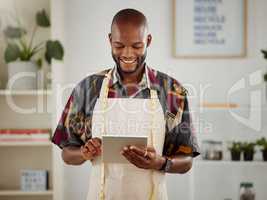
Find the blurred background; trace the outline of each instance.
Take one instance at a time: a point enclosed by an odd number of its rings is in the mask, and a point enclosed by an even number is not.
[[[168,175],[167,179],[169,200],[237,200],[241,194],[246,192],[255,194],[257,200],[266,200],[267,166],[266,158],[267,150],[267,96],[266,92],[267,50],[267,0],[187,0],[146,0],[142,1],[122,0],[97,1],[69,0],[1,0],[0,5],[0,184],[0,200],[62,200],[85,199],[89,184],[91,166],[89,162],[81,166],[67,166],[62,162],[60,149],[53,145],[49,141],[72,89],[78,82],[88,75],[114,66],[108,39],[112,18],[122,8],[134,8],[144,13],[148,19],[149,29],[153,37],[151,45],[148,50],[147,65],[173,76],[186,87],[189,93],[190,108],[198,140],[202,153],[194,162],[192,170],[185,175]],[[215,24],[219,26],[216,37],[225,39],[225,44],[232,44],[224,49],[216,45],[210,40],[209,49],[195,49],[197,42],[185,43],[197,37],[206,39],[205,31],[196,32],[196,26],[204,23],[207,27]],[[205,21],[197,21],[196,16],[205,17],[207,13],[215,17],[218,21],[212,23]],[[207,38],[215,39],[212,34]]]

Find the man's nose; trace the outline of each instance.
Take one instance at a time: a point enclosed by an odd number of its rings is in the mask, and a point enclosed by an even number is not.
[[[130,58],[134,57],[134,55],[133,51],[131,47],[125,47],[122,53],[122,57],[126,58]]]

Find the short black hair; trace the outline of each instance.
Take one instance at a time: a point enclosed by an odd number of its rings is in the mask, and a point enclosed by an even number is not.
[[[113,18],[111,26],[111,31],[113,26],[113,25],[120,22],[128,23],[132,23],[132,24],[141,26],[141,25],[145,27],[146,28],[148,28],[148,24],[147,19],[143,13],[135,9],[129,8],[121,10],[118,12],[117,12]]]

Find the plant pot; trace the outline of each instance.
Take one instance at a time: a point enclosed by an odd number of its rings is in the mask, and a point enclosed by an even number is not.
[[[245,151],[244,154],[244,161],[252,161],[254,156],[254,151]]]
[[[23,90],[33,90],[37,89],[37,74],[38,68],[36,64],[36,63],[29,61],[15,61],[17,62],[12,62],[8,64],[8,82],[7,87],[8,89]]]
[[[262,153],[263,161],[267,161],[267,149],[263,149],[265,150],[262,150]]]
[[[240,161],[241,156],[241,152],[231,151],[231,157],[232,161]]]

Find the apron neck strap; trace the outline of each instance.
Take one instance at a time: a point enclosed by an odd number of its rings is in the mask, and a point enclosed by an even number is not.
[[[103,99],[101,100],[108,98],[109,84],[109,83],[111,79],[112,74],[112,70],[110,70],[107,74],[106,73],[102,83],[100,93],[99,99]],[[150,89],[150,95],[151,99],[156,99],[158,98],[157,91],[152,89]]]
[[[158,99],[157,91],[152,89],[150,89],[150,93],[151,99]]]
[[[106,73],[102,83],[100,93],[99,99],[103,99],[102,100],[106,98],[108,98],[109,83],[111,79],[112,74],[112,70],[110,70],[107,74]]]

